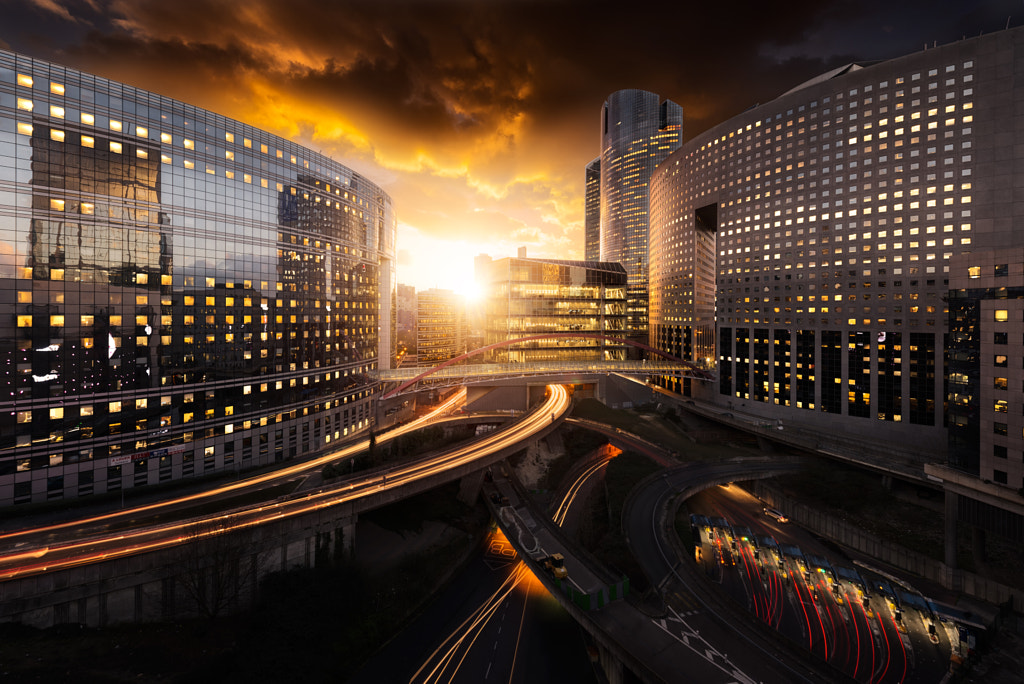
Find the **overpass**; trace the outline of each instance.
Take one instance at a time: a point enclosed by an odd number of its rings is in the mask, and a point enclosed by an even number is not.
[[[460,355],[430,368],[394,369],[372,371],[373,377],[383,382],[394,382],[399,384],[381,396],[382,401],[415,390],[418,382],[428,380],[439,385],[464,384],[530,376],[569,374],[599,374],[618,373],[688,377],[713,381],[714,375],[708,370],[643,343],[623,338],[587,333],[543,333],[497,342]],[[611,342],[628,345],[647,353],[653,358],[636,361],[594,361],[578,362],[558,360],[536,363],[482,364],[464,364],[470,359],[496,349],[545,340],[576,340],[580,339]]]
[[[233,603],[241,605],[254,599],[258,580],[267,573],[296,566],[312,566],[349,552],[358,514],[452,481],[461,481],[471,495],[483,478],[483,469],[521,449],[524,441],[542,437],[559,425],[571,402],[564,387],[554,386],[547,399],[517,422],[493,431],[472,442],[407,463],[379,469],[279,496],[258,492],[258,503],[251,503],[253,491],[220,501],[197,494],[183,497],[182,509],[159,503],[68,522],[0,533],[0,621],[16,621],[39,627],[75,622],[96,626],[117,622],[165,619],[202,612],[198,596],[228,586],[234,593]]]

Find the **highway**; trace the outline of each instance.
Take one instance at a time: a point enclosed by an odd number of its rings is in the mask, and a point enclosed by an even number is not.
[[[433,684],[437,682],[526,682],[549,681],[582,682],[597,681],[586,655],[580,629],[517,556],[513,548],[499,529],[489,536],[482,556],[461,570],[414,622],[379,652],[350,680],[350,684],[388,681]],[[571,525],[573,517],[583,507],[577,502],[586,499],[587,489],[597,484],[611,458],[619,450],[600,450],[578,468],[562,495],[552,518],[558,525]]]
[[[757,499],[738,487],[707,489],[686,502],[694,516],[704,516],[692,525],[695,541],[700,539],[701,559],[697,564],[713,582],[757,618],[860,683],[939,682],[947,669],[952,646],[945,630],[926,612],[900,603],[900,595],[887,578],[858,567],[837,549],[824,544],[794,524],[781,523],[765,516]],[[929,635],[928,624],[936,624],[934,635]]]
[[[652,619],[655,624],[678,643],[681,651],[689,652],[693,670],[704,672],[703,681],[805,683],[843,681],[828,672],[821,673],[785,653],[777,644],[758,638],[758,626],[735,620],[721,612],[715,600],[695,575],[695,565],[666,538],[664,516],[677,496],[686,497],[693,487],[702,488],[704,482],[729,480],[729,473],[774,473],[786,467],[785,463],[766,461],[737,462],[693,463],[669,469],[632,494],[624,516],[624,525],[630,547],[651,583],[665,599],[665,615]]]
[[[207,505],[221,497],[305,474],[328,463],[353,455],[368,448],[368,441],[363,441],[318,459],[206,491],[136,508],[38,527],[7,532],[0,536],[0,581],[89,564],[164,548],[333,506],[392,489],[463,466],[481,457],[524,441],[547,426],[568,409],[570,400],[567,390],[559,385],[551,385],[544,401],[519,421],[489,433],[471,443],[436,456],[357,476],[317,490],[216,513],[188,516],[188,508],[201,502]],[[422,423],[413,422],[378,437],[378,444],[419,427]],[[453,397],[452,408],[460,397]]]

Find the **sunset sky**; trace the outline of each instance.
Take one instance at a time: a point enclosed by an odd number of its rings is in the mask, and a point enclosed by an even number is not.
[[[683,105],[687,139],[759,102],[765,102],[809,78],[843,63],[886,58],[1024,23],[1022,0],[949,1],[793,0],[783,3],[608,2],[593,0],[359,0],[352,2],[285,0],[0,0],[0,46],[138,86],[241,120],[323,152],[369,177],[392,195],[399,218],[399,280],[421,289],[438,286],[463,291],[472,277],[473,255],[509,256],[525,245],[531,256],[574,259],[583,257],[583,185],[585,165],[599,154],[599,112],[606,95],[623,87],[649,90]]]

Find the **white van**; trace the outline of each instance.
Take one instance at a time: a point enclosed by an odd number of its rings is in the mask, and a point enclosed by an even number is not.
[[[764,514],[776,520],[781,523],[785,523],[788,522],[788,518],[783,514],[775,509],[766,507],[762,510],[764,510]]]

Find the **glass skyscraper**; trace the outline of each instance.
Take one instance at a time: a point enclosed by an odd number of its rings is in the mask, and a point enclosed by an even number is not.
[[[600,261],[601,237],[600,232],[601,228],[600,156],[587,165],[585,173],[585,222],[584,226],[585,238],[585,261]]]
[[[682,144],[683,112],[679,105],[669,100],[659,103],[659,95],[641,90],[622,90],[611,94],[602,107],[601,120],[600,190],[600,261],[621,263],[628,274],[627,311],[630,338],[646,343],[648,331],[648,187],[651,174],[657,165]]]
[[[391,365],[393,354],[396,221],[390,197],[372,182],[329,158],[250,126],[156,94],[46,62],[0,50],[0,394],[0,505],[84,496],[313,455],[336,441],[371,426],[372,369]]]

